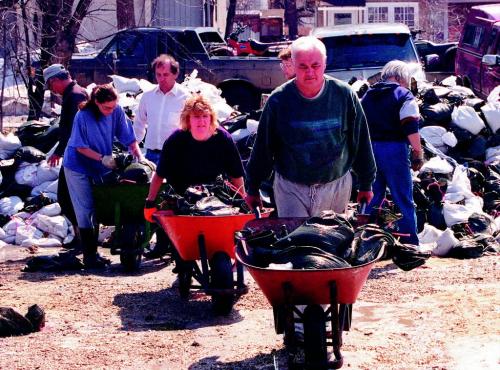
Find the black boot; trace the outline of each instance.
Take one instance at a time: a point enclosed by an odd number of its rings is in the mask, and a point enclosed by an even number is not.
[[[80,233],[80,229],[77,226],[73,225],[74,233],[75,236],[71,242],[63,245],[63,248],[68,250],[69,252],[70,253],[76,256],[83,253],[83,245]]]
[[[104,268],[110,264],[110,260],[102,257],[97,253],[97,235],[94,228],[80,228],[80,233],[83,246],[83,262],[86,269],[99,268]]]

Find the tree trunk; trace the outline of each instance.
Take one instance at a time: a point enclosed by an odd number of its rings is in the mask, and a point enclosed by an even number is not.
[[[293,40],[297,37],[298,33],[298,26],[297,11],[296,0],[285,0],[285,21],[288,26],[290,40]]]
[[[135,18],[134,4],[134,0],[116,0],[116,4],[117,26],[118,30],[136,27]]]
[[[225,36],[226,41],[233,29],[234,18],[236,9],[236,0],[229,0],[229,4],[226,21]]]

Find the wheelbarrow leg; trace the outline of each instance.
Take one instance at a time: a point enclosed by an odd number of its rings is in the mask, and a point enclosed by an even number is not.
[[[198,243],[201,263],[202,271],[202,275],[200,281],[201,284],[203,289],[208,289],[209,287],[209,275],[208,258],[206,248],[204,235],[199,233],[198,238]]]
[[[342,333],[340,328],[338,305],[337,293],[337,289],[336,282],[333,280],[330,284],[330,302],[331,316],[332,338],[333,352],[336,360],[330,362],[329,364],[332,368],[337,369],[343,366],[343,358],[341,353],[340,348],[342,344]]]

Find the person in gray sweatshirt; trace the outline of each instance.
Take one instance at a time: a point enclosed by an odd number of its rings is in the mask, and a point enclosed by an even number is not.
[[[247,203],[254,207],[261,206],[259,191],[260,183],[269,178],[274,170],[273,190],[279,217],[307,217],[316,216],[325,210],[332,210],[338,213],[345,212],[352,190],[352,182],[351,170],[357,175],[359,186],[357,201],[369,203],[373,196],[371,185],[375,178],[376,167],[364,112],[356,95],[347,84],[324,74],[326,66],[326,49],[323,43],[314,36],[300,37],[291,44],[292,57],[296,78],[287,82],[274,90],[266,103],[260,120],[256,139],[247,168]]]

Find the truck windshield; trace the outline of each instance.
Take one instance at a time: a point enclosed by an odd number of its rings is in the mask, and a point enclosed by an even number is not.
[[[327,71],[336,70],[346,70],[359,68],[376,67],[381,67],[391,60],[398,59],[407,62],[418,62],[417,58],[410,39],[410,35],[406,34],[369,34],[367,35],[355,35],[332,37],[326,37],[321,40],[325,43],[327,54]]]

